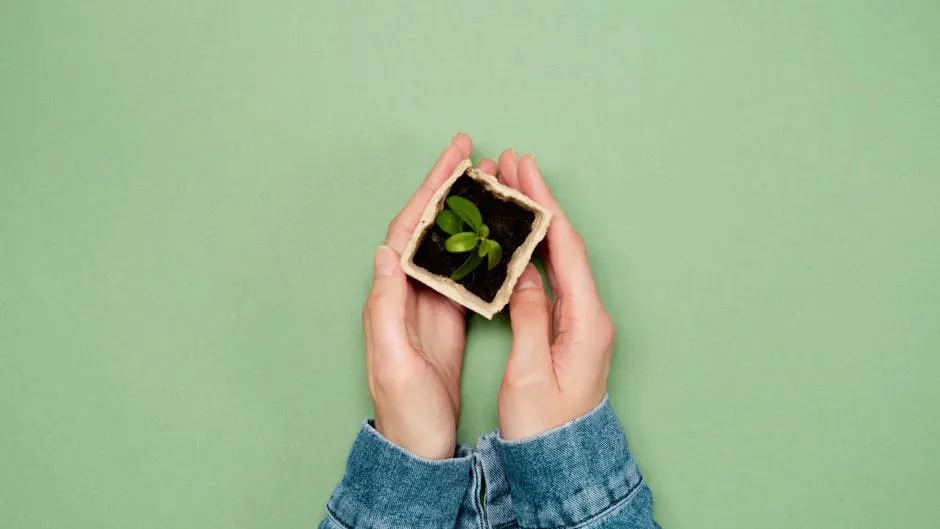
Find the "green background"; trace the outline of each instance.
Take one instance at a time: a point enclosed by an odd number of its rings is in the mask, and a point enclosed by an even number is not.
[[[372,412],[364,382],[360,306],[369,286],[371,254],[396,214],[455,131],[473,134],[480,155],[495,156],[505,146],[535,153],[555,191],[588,243],[599,284],[620,331],[610,384],[615,406],[657,499],[656,516],[666,528],[938,527],[940,516],[940,7],[936,1],[656,2],[373,2],[90,1],[0,0],[0,525],[4,528],[310,528],[318,522],[361,420]],[[470,325],[459,436],[466,442],[496,426],[495,398],[510,338],[506,319],[476,319]]]

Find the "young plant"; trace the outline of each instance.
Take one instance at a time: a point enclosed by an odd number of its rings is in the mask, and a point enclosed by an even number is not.
[[[465,262],[451,274],[451,279],[458,281],[468,275],[480,265],[486,256],[488,264],[488,270],[495,268],[502,259],[502,247],[495,241],[488,238],[490,231],[488,227],[483,223],[481,213],[474,203],[460,196],[452,196],[446,199],[446,203],[449,208],[441,211],[436,218],[437,225],[450,236],[445,242],[446,250],[453,253],[471,252]],[[465,225],[473,231],[464,231]]]

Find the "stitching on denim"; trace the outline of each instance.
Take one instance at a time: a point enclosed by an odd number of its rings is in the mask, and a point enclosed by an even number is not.
[[[338,516],[332,509],[328,504],[327,509],[327,514],[328,518],[334,522],[339,526],[345,529],[353,529],[352,527],[348,526],[340,520]]]
[[[478,456],[474,454],[471,469],[471,481],[470,486],[472,495],[471,502],[475,510],[477,524],[480,529],[485,529],[488,525],[483,507],[480,501],[481,493],[480,478],[476,473],[482,474],[482,466],[479,466]]]
[[[615,501],[609,506],[599,513],[573,525],[556,526],[540,528],[533,528],[520,525],[522,529],[577,529],[585,527],[589,524],[597,522],[603,518],[615,513],[633,498],[645,482],[645,479],[641,476],[635,487],[629,491],[624,497]]]

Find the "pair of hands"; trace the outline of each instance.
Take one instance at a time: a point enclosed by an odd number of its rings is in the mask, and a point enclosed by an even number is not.
[[[555,213],[541,250],[553,295],[550,301],[537,269],[530,263],[520,278],[509,302],[513,344],[498,397],[499,428],[503,439],[516,440],[542,433],[580,416],[595,408],[604,398],[615,330],[597,291],[583,241],[556,202],[531,155],[518,156],[509,149],[501,154],[498,162],[484,158],[478,166]],[[460,401],[460,376],[465,344],[465,310],[428,288],[408,281],[398,261],[433,192],[448,178],[459,162],[472,154],[472,140],[459,133],[444,151],[417,192],[389,226],[386,243],[375,252],[374,285],[363,309],[368,387],[374,403],[376,429],[395,444],[425,459],[446,459],[454,456]]]

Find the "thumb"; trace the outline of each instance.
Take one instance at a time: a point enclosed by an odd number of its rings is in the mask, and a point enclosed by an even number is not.
[[[378,248],[375,254],[373,284],[365,307],[366,331],[368,340],[373,344],[384,345],[400,344],[405,337],[405,314],[407,298],[407,279],[400,266],[398,254],[389,247],[383,245]],[[398,348],[392,347],[380,347],[386,350],[393,350]]]
[[[520,277],[510,299],[510,318],[512,333],[512,351],[506,371],[512,371],[514,375],[523,375],[539,371],[550,366],[550,336],[549,303],[539,272],[530,262]]]

